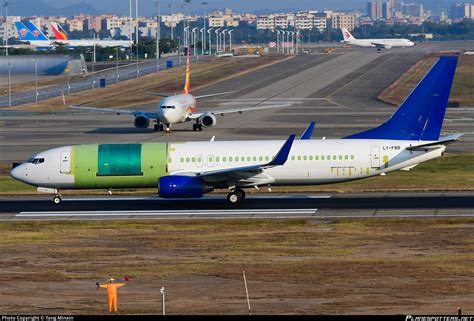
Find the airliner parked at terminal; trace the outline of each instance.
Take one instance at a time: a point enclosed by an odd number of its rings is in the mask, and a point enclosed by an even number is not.
[[[59,44],[64,44],[67,48],[88,47],[98,46],[99,47],[129,47],[132,45],[131,41],[117,40],[86,39],[82,40],[60,39],[51,40],[35,25],[29,21],[25,25],[21,22],[14,22],[18,32],[20,41],[29,43],[30,45],[35,46],[40,49],[51,49],[55,47]]]
[[[193,128],[194,131],[202,131],[202,127],[214,127],[217,123],[216,115],[223,115],[231,113],[240,113],[248,111],[285,107],[291,106],[288,104],[265,105],[241,108],[197,112],[197,99],[212,97],[230,93],[231,92],[218,93],[199,96],[193,96],[190,92],[190,51],[188,47],[188,53],[186,71],[186,79],[183,93],[178,95],[157,94],[149,93],[149,94],[166,97],[160,101],[156,107],[156,112],[151,112],[117,109],[76,106],[68,106],[69,108],[111,113],[132,115],[135,117],[134,124],[135,128],[148,128],[151,120],[155,120],[154,131],[163,131],[166,125],[166,132],[170,132],[171,126],[174,124],[194,121]]]
[[[95,46],[102,47],[132,47],[132,41],[128,40],[116,40],[94,39],[81,39],[77,40],[73,39],[69,39],[67,34],[56,22],[51,22],[50,24],[54,34],[56,38],[55,42],[65,44],[71,47],[91,47]],[[37,27],[33,25],[35,28]]]
[[[443,137],[440,134],[457,62],[457,57],[441,57],[404,101],[390,119],[378,127],[339,139],[311,140],[307,131],[299,141],[292,135],[285,141],[209,141],[205,142],[105,144],[66,146],[48,150],[37,154],[11,171],[11,176],[18,180],[38,187],[38,191],[55,193],[54,202],[61,203],[60,189],[93,189],[158,187],[158,195],[164,198],[197,198],[214,189],[229,189],[228,201],[235,205],[245,198],[244,188],[275,185],[306,185],[342,182],[375,176],[398,170],[409,170],[420,163],[442,156],[447,145],[459,139],[460,134]]]
[[[387,39],[356,39],[346,28],[342,28],[343,41],[340,41],[343,43],[363,47],[370,47],[390,49],[393,47],[410,47],[415,45],[411,40],[403,38]]]

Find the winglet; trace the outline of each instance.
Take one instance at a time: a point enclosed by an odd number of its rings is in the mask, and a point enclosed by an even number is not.
[[[314,129],[315,126],[315,122],[311,122],[306,129],[302,135],[300,139],[303,140],[307,140],[311,139]]]
[[[264,166],[277,166],[284,165],[286,162],[288,158],[293,143],[296,135],[293,134],[288,138],[279,151],[272,161]]]

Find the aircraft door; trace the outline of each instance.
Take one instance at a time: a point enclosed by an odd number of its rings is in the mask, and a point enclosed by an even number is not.
[[[380,168],[381,164],[380,163],[380,147],[378,146],[372,146],[370,151],[371,165],[372,168]]]
[[[65,174],[69,174],[71,171],[71,162],[70,158],[71,156],[71,152],[69,151],[64,151],[60,153],[60,173]]]

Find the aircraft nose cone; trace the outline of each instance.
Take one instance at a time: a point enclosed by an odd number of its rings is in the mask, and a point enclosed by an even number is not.
[[[21,165],[14,167],[10,172],[10,176],[19,181],[25,182],[26,176],[27,178],[28,173],[26,173],[26,168],[24,164],[21,164]]]

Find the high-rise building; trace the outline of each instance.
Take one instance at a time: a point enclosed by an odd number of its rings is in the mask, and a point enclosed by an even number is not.
[[[367,14],[372,20],[380,19],[383,17],[382,12],[382,0],[373,0],[367,3]]]
[[[462,19],[466,18],[473,19],[474,17],[474,5],[467,3],[462,4],[456,3],[451,6],[449,12],[449,18],[454,19]]]
[[[392,7],[390,2],[384,2],[382,5],[382,16],[383,18],[388,20],[392,18]]]

